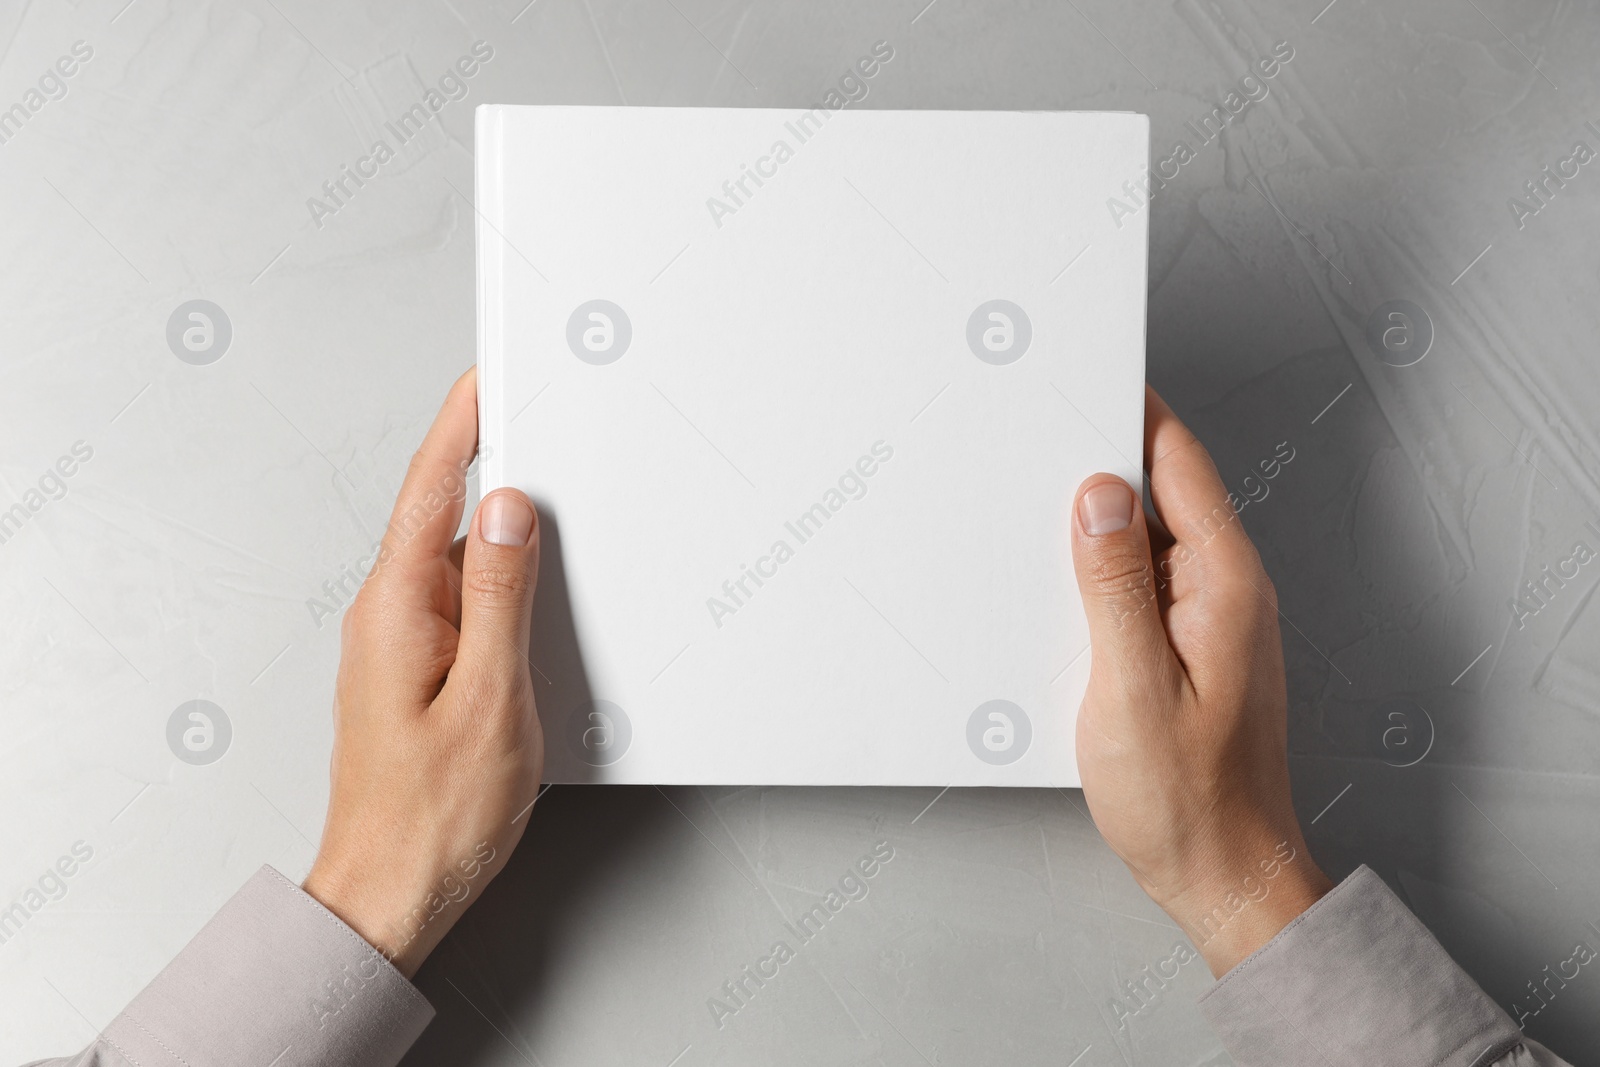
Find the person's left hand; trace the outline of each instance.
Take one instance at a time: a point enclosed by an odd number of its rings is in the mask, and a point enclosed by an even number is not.
[[[456,382],[408,471],[382,544],[379,561],[344,617],[336,694],[331,796],[321,847],[303,887],[410,977],[504,863],[520,837],[543,770],[543,737],[534,702],[527,652],[539,555],[539,523],[528,499],[516,489],[496,490],[481,501],[464,544],[453,544],[466,497],[466,472],[477,446],[476,378],[471,370]]]

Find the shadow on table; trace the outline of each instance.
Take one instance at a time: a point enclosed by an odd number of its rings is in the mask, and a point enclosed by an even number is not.
[[[439,1014],[403,1062],[409,1065],[463,1064],[505,1061],[512,1045],[518,1061],[532,1063],[532,1034],[548,989],[561,978],[549,970],[564,932],[582,925],[587,904],[608,886],[627,879],[627,857],[668,818],[678,818],[653,788],[592,785],[601,771],[586,761],[583,738],[597,736],[590,713],[594,700],[572,613],[558,514],[548,501],[538,501],[541,529],[541,559],[529,655],[546,748],[545,777],[564,783],[547,787],[528,816],[527,831],[505,867],[431,957],[415,981]]]
[[[551,1028],[542,1008],[557,999],[564,938],[584,939],[587,925],[605,920],[596,912],[617,895],[607,888],[629,882],[630,859],[648,838],[669,837],[669,820],[679,818],[652,787],[555,785],[537,806],[538,819],[533,820],[509,863],[437,950],[417,978],[417,985],[439,1013],[403,1062],[407,1066],[533,1062],[540,1032]]]

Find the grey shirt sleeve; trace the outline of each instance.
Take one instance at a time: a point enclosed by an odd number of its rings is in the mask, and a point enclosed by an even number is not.
[[[416,989],[380,954],[328,910],[272,868],[263,865],[89,1047],[71,1059],[41,1061],[36,1067],[72,1064],[77,1067],[394,1067],[432,1019],[434,1011]]]
[[[1235,967],[1200,998],[1200,1007],[1239,1067],[1571,1067],[1538,1043],[1524,1037],[1517,1025],[1448,955],[1436,939],[1369,867],[1362,866],[1250,957]]]

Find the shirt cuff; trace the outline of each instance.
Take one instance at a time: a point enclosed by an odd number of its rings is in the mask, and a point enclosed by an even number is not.
[[[291,1067],[337,1064],[353,1067],[394,1067],[435,1015],[426,1000],[386,959],[327,909],[272,868],[264,865],[105,1030],[101,1040],[140,1067],[185,1067],[218,1064],[252,1064]]]
[[[1494,1061],[1522,1043],[1520,1029],[1448,955],[1438,941],[1370,868],[1362,866],[1200,997],[1200,1007],[1239,1067],[1278,1067],[1354,1063],[1465,1067]]]

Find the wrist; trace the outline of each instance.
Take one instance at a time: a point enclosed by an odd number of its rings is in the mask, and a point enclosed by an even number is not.
[[[1333,884],[1311,858],[1302,838],[1285,838],[1262,851],[1258,859],[1226,865],[1172,899],[1160,902],[1163,909],[1178,923],[1207,962],[1214,976],[1220,978],[1262,947],[1333,888]]]
[[[426,954],[416,942],[416,938],[402,935],[396,919],[404,915],[406,909],[397,901],[389,901],[374,893],[371,887],[341,876],[328,867],[319,864],[313,866],[302,885],[303,890],[318,901],[380,954],[409,980],[414,976]]]
[[[320,902],[393,965],[406,979],[412,979],[423,962],[463,913],[475,888],[488,881],[488,865],[495,857],[495,849],[486,842],[465,859],[426,874],[418,871],[374,870],[368,865],[359,865],[352,871],[336,862],[318,859],[301,887]]]

